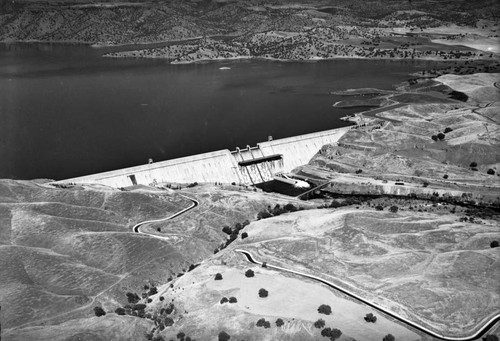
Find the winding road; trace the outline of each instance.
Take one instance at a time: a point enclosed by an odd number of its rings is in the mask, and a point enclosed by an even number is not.
[[[191,206],[188,207],[168,217],[160,219],[143,221],[136,224],[132,227],[133,232],[147,235],[160,239],[168,240],[169,238],[141,231],[140,228],[143,225],[151,223],[163,222],[164,221],[170,220],[191,210],[198,206],[199,206],[199,202],[195,199],[186,196],[181,194],[179,194],[179,195],[188,200],[192,202]]]
[[[266,267],[300,275],[317,281],[322,283],[351,297],[397,320],[437,339],[449,341],[471,341],[476,340],[482,336],[500,320],[500,314],[497,314],[488,321],[477,331],[471,335],[464,337],[458,337],[446,336],[435,332],[427,328],[409,320],[397,314],[363,298],[355,293],[316,276],[272,265],[266,262]],[[263,262],[260,262],[255,259],[250,252],[240,249],[235,249],[234,251],[239,252],[246,256],[247,260],[252,263],[263,266]]]
[[[306,277],[322,283],[336,290],[341,292],[350,297],[395,319],[424,333],[440,340],[451,341],[472,341],[477,340],[496,324],[500,321],[500,312],[492,317],[480,328],[474,333],[468,336],[460,337],[446,336],[433,331],[423,326],[382,307],[375,303],[369,301],[355,293],[319,277],[301,272],[273,265],[266,262],[266,267]],[[143,221],[136,224],[132,227],[133,232],[148,235],[148,236],[164,240],[168,240],[168,238],[154,234],[141,231],[140,228],[142,225],[170,220],[191,210],[198,206],[199,202],[195,199],[182,195],[181,196],[193,203],[190,206],[168,217],[160,219]],[[250,252],[242,249],[233,250],[243,254],[249,262],[262,266],[263,262],[257,261]]]

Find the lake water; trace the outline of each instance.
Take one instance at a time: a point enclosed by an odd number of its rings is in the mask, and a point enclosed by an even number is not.
[[[101,58],[102,50],[84,46],[48,44],[0,44],[0,178],[28,179],[37,178],[61,179],[147,163],[148,157],[158,161],[227,148],[243,147],[267,140],[268,136],[279,138],[329,129],[347,125],[338,118],[357,111],[354,109],[336,109],[331,106],[341,98],[330,95],[330,91],[363,87],[391,89],[393,85],[409,78],[408,73],[430,67],[430,62],[342,60],[310,63],[285,63],[262,61],[246,61],[182,65],[170,65],[166,60],[122,59]],[[220,70],[224,65],[231,70]]]

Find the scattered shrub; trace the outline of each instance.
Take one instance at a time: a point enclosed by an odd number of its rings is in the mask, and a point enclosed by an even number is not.
[[[357,174],[358,174],[362,173],[362,169],[359,169],[354,172]]]
[[[223,304],[228,302],[229,300],[225,297],[224,297],[220,300],[220,304]]]
[[[448,179],[449,176],[446,174],[444,174],[443,177],[444,179]]]
[[[263,210],[258,213],[257,218],[258,220],[265,219],[271,217],[272,217],[271,212],[270,214],[267,210]]]
[[[433,135],[431,136],[432,140],[437,141],[438,140],[438,136],[437,135]]]
[[[168,317],[166,317],[164,321],[164,325],[167,327],[169,327],[173,325],[174,324],[174,320],[172,318]]]
[[[256,326],[260,327],[264,327],[267,321],[263,318],[262,318],[258,320],[256,324]]]
[[[147,303],[151,303],[152,301],[152,299],[150,298],[148,298]]]
[[[162,296],[160,296],[159,299],[160,301],[164,301],[164,297]]]
[[[469,167],[473,168],[477,167],[477,162],[471,162]]]
[[[284,325],[284,321],[280,318],[278,318],[275,323],[276,323],[276,326],[279,327],[283,326]]]
[[[227,234],[230,235],[232,234],[232,229],[228,226],[227,225],[223,227],[222,231]]]
[[[323,319],[319,319],[314,323],[314,327],[321,329],[322,328],[325,326],[325,321]]]
[[[138,302],[140,299],[140,297],[135,293],[127,292],[126,296],[127,296],[128,303],[134,304]]]
[[[377,319],[378,318],[371,313],[368,313],[364,318],[366,322],[370,322],[375,323]]]
[[[93,308],[95,315],[98,317],[106,315],[106,312],[103,310],[104,309],[98,306],[97,306]]]
[[[222,280],[223,278],[221,274],[219,273],[217,273],[214,278],[216,280]]]
[[[438,140],[442,140],[445,139],[445,134],[441,133],[440,133],[436,136],[440,139]]]
[[[226,341],[230,340],[230,335],[224,331],[221,331],[218,336],[218,340],[221,341]]]
[[[245,276],[249,278],[252,277],[256,276],[255,275],[253,270],[249,269],[245,272]]]
[[[265,289],[261,288],[259,291],[259,297],[263,298],[268,297],[268,291]]]
[[[121,307],[120,307],[116,309],[115,312],[118,315],[125,315],[126,313],[125,309]]]
[[[323,304],[319,306],[318,311],[321,314],[330,315],[332,312],[331,307],[328,305]]]
[[[292,204],[291,203],[284,205],[284,209],[288,212],[294,212],[298,211],[298,208]]]
[[[496,174],[494,173],[496,172],[492,169],[488,169],[487,174],[492,175]]]
[[[383,339],[383,341],[395,341],[395,337],[391,334],[386,335]]]
[[[185,333],[181,332],[179,332],[176,337],[179,339],[183,339],[185,337]]]
[[[378,204],[375,208],[376,210],[381,211],[384,209],[383,206],[379,205]]]
[[[168,315],[172,313],[173,312],[175,308],[174,304],[170,303],[166,309],[165,308],[165,313]]]
[[[146,308],[146,304],[136,304],[131,308],[134,310],[144,310]]]
[[[237,301],[236,297],[230,297],[229,299],[229,303],[237,303]]]
[[[321,333],[322,336],[331,338],[330,339],[330,340],[334,340],[338,338],[342,335],[342,332],[338,329],[327,327],[329,328],[324,328]]]
[[[445,128],[444,132],[445,134],[450,132],[454,130],[453,129],[449,127]]]
[[[490,247],[493,248],[499,247],[499,243],[496,239],[494,242],[493,240],[490,244]]]
[[[390,212],[395,213],[399,212],[398,211],[398,207],[396,206],[392,206],[389,208]]]
[[[241,235],[241,239],[244,239],[248,237],[248,233],[247,232],[243,232]]]

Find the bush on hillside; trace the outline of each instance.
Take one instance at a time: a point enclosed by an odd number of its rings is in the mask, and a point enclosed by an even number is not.
[[[229,300],[225,297],[224,297],[220,300],[220,304],[223,304],[228,302]]]
[[[395,337],[391,334],[386,335],[383,339],[383,341],[395,341]]]
[[[137,303],[140,299],[140,297],[135,293],[127,292],[126,294],[128,302],[129,303],[133,304]]]
[[[253,270],[249,269],[245,272],[245,276],[249,278],[252,277],[256,276],[255,275]]]
[[[125,309],[121,307],[117,307],[119,308],[115,309],[115,313],[118,315],[125,315],[126,313]]]
[[[399,212],[398,211],[398,207],[396,206],[392,206],[389,208],[390,212],[395,213]]]
[[[377,205],[375,208],[376,210],[381,211],[385,208],[384,207],[380,205]]]
[[[284,321],[280,318],[278,318],[275,323],[276,323],[276,326],[279,327],[283,326],[284,325]]]
[[[375,323],[377,319],[378,318],[371,313],[368,313],[364,318],[366,322],[368,322]]]
[[[248,237],[248,233],[247,232],[243,232],[241,236],[241,239],[244,239]]]
[[[321,333],[322,336],[331,338],[330,339],[330,340],[334,340],[338,338],[342,335],[342,333],[339,329],[333,328],[333,329],[329,327],[328,328],[324,328]]]
[[[106,312],[103,310],[104,309],[98,306],[97,306],[93,308],[95,315],[98,317],[106,315]]]
[[[320,314],[330,315],[332,312],[331,306],[323,304],[319,306],[318,309],[317,309]]]
[[[237,301],[236,297],[230,297],[229,299],[229,303],[237,303]]]
[[[323,319],[319,319],[314,323],[314,327],[321,329],[322,328],[325,326],[325,321]]]
[[[259,297],[263,298],[268,297],[268,291],[265,289],[261,288],[259,291]]]
[[[454,130],[453,129],[449,127],[445,128],[444,132],[445,134],[450,132]]]
[[[490,244],[490,247],[493,248],[499,247],[499,242],[495,240],[496,241],[492,241]]]
[[[224,331],[221,331],[218,336],[218,340],[221,341],[226,341],[230,340],[230,335]]]
[[[477,162],[471,162],[469,167],[473,168],[477,167]]]
[[[223,278],[221,274],[219,273],[217,273],[214,278],[216,280],[222,280]]]

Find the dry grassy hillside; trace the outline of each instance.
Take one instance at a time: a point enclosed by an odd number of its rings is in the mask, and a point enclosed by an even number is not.
[[[218,340],[219,333],[224,332],[233,338],[251,340],[325,340],[321,333],[324,328],[335,328],[342,332],[341,340],[382,340],[389,332],[399,340],[433,340],[388,318],[383,314],[319,283],[300,276],[254,265],[235,249],[249,250],[257,260],[318,276],[355,292],[369,300],[445,335],[467,335],[485,320],[497,312],[500,299],[498,292],[500,258],[498,250],[490,247],[491,240],[499,240],[498,217],[467,222],[459,221],[463,211],[454,213],[457,207],[427,207],[423,213],[415,209],[427,203],[414,201],[415,210],[400,206],[399,212],[377,211],[372,205],[359,208],[307,210],[253,222],[241,231],[248,234],[248,238],[236,240],[228,247],[183,276],[161,287],[147,310],[160,327],[151,334],[169,340],[181,333],[195,340]],[[317,312],[321,304],[331,305],[332,314],[327,315]],[[377,318],[375,325],[365,322],[364,315],[372,312]],[[268,297],[259,296],[260,288],[268,291]],[[321,318],[325,324],[319,328],[314,325]],[[253,271],[253,276],[246,275],[249,269]]]
[[[172,191],[143,188],[129,188],[126,192],[99,186],[80,186],[58,189],[28,181],[0,180],[0,300],[2,304],[2,326],[6,340],[77,340],[81,336],[89,340],[136,339],[151,329],[152,321],[129,316],[122,317],[113,314],[114,310],[127,304],[126,292],[142,294],[144,285],[153,286],[168,282],[173,278],[179,277],[195,264],[210,256],[228,237],[221,228],[254,219],[258,212],[268,206],[289,203],[288,199],[246,190],[233,186],[226,187],[206,185],[182,191],[184,195],[197,199],[200,204],[194,210],[171,221],[143,226],[141,230],[158,234],[163,240],[132,232],[131,228],[136,222],[167,217],[190,206],[192,202]],[[99,305],[109,314],[97,320],[92,309]],[[148,298],[140,298],[146,304]]]

